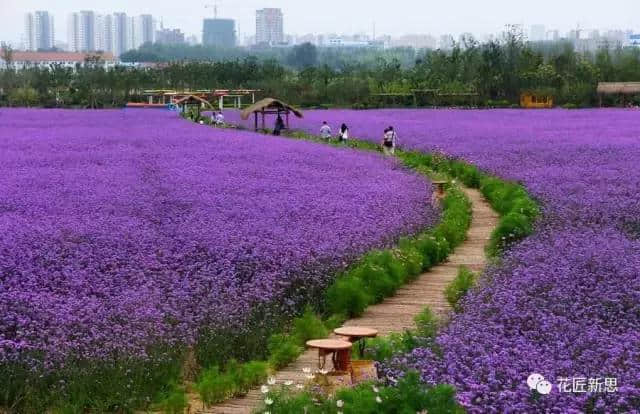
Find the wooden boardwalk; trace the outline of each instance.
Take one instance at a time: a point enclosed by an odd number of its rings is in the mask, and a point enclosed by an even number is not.
[[[378,329],[381,335],[397,332],[401,332],[414,326],[413,318],[427,306],[440,315],[446,314],[450,308],[444,296],[444,291],[448,284],[456,277],[459,267],[464,265],[475,271],[482,271],[487,263],[484,249],[498,221],[498,216],[477,190],[463,189],[473,205],[472,223],[467,236],[467,240],[452,253],[446,263],[437,266],[422,275],[415,281],[399,289],[396,294],[380,304],[369,307],[362,317],[346,321],[345,326],[365,326]],[[261,404],[264,398],[257,387],[246,396],[229,400],[221,404],[205,408],[197,395],[190,395],[189,413],[206,414],[249,414]],[[314,369],[317,365],[317,350],[308,350],[297,360],[275,375],[279,385],[287,379],[297,384],[305,383],[303,368],[308,367]]]

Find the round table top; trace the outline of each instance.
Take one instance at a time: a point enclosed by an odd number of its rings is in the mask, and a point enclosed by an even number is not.
[[[316,348],[326,350],[344,350],[352,348],[353,344],[349,342],[341,340],[327,339],[322,339],[320,340],[313,340],[307,341],[306,345],[311,348]]]
[[[371,337],[376,337],[378,334],[378,330],[372,328],[364,327],[342,327],[334,330],[334,334],[341,336],[366,338]]]

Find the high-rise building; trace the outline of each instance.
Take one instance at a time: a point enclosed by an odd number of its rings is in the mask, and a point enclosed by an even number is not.
[[[221,19],[215,18],[213,19],[204,19],[203,26],[203,36],[202,43],[206,46],[213,46],[227,48],[232,48],[236,46],[235,20],[229,19]]]
[[[94,11],[81,11],[78,13],[72,13],[69,18],[68,25],[68,33],[69,37],[68,41],[70,50],[74,52],[88,52],[96,50],[96,17]]]
[[[113,33],[113,15],[97,15],[96,18],[96,48],[98,51],[113,52],[113,46],[114,42]]]
[[[69,15],[67,23],[68,25],[67,39],[68,45],[68,50],[74,52],[79,51],[79,27],[80,21],[78,13],[73,13]]]
[[[37,11],[33,13],[27,13],[25,16],[25,32],[24,36],[25,42],[25,49],[32,51],[43,50],[51,50],[55,45],[54,17],[46,11]]]
[[[128,40],[129,38],[130,21],[125,13],[114,13],[112,19],[112,51],[115,56],[119,56],[129,50]]]
[[[530,40],[534,42],[537,42],[546,40],[546,27],[543,25],[538,24],[536,25],[532,25],[530,29]]]
[[[134,21],[133,34],[134,32],[133,48],[138,48],[146,43],[154,43],[154,36],[155,32],[154,23],[152,15],[145,14],[137,17]]]
[[[284,39],[283,20],[283,14],[280,8],[267,8],[256,11],[256,44],[276,44],[283,43]]]
[[[194,46],[199,44],[200,43],[198,38],[196,35],[192,35],[186,38],[187,45]]]
[[[560,34],[559,30],[551,30],[547,32],[546,36],[546,40],[550,40],[551,41],[556,42],[560,40]]]
[[[169,45],[176,44],[185,44],[185,37],[184,33],[182,33],[180,29],[169,29],[162,27],[155,33],[155,42],[161,44],[165,44]]]
[[[127,18],[127,40],[126,47],[123,53],[136,48],[136,18],[132,16]]]

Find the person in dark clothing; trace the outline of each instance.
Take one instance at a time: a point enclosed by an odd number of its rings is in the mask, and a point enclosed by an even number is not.
[[[286,128],[283,120],[281,116],[279,115],[278,114],[275,125],[273,133],[273,135],[277,136],[281,135],[281,131]]]

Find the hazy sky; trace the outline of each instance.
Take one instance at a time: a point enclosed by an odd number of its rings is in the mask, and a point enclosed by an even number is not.
[[[364,32],[371,33],[375,21],[377,34],[399,35],[413,33],[430,33],[436,35],[447,33],[458,34],[469,31],[477,35],[499,32],[507,22],[528,25],[540,23],[566,32],[579,24],[584,28],[627,28],[640,30],[640,0],[394,0],[219,0],[219,16],[237,19],[241,38],[255,33],[255,10],[264,7],[282,7],[285,17],[285,32],[293,34],[318,33],[349,33]],[[23,31],[23,16],[26,11],[49,10],[55,15],[56,35],[57,40],[66,41],[67,14],[71,12],[88,9],[103,13],[123,11],[131,15],[150,13],[158,19],[163,18],[165,27],[178,27],[188,34],[199,34],[202,29],[202,18],[212,16],[212,10],[203,7],[214,0],[0,0],[0,40],[19,42]]]

